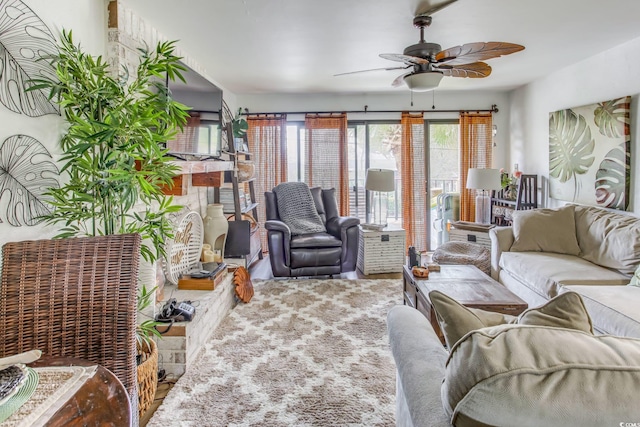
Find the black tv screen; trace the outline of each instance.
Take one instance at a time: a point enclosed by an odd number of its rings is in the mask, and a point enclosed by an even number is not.
[[[187,160],[217,158],[221,155],[221,142],[220,119],[222,107],[222,90],[212,83],[188,67],[183,64],[188,70],[182,73],[187,83],[180,81],[168,81],[168,87],[171,92],[171,96],[177,101],[191,107],[191,116],[183,132],[179,133],[174,140],[166,142],[170,154],[177,158]]]

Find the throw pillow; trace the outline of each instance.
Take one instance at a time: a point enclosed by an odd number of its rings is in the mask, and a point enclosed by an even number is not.
[[[435,310],[438,323],[443,334],[448,348],[452,348],[455,343],[470,331],[490,326],[514,322],[517,318],[513,316],[466,307],[447,295],[439,291],[430,291],[429,298]]]
[[[576,236],[575,227],[574,208],[572,204],[558,209],[541,209],[513,211],[513,226],[514,242],[509,251],[520,252],[531,251],[556,253],[572,255],[580,255],[580,249]]]
[[[441,394],[444,411],[451,417],[451,424],[458,426],[496,425],[527,426],[618,426],[625,419],[640,420],[640,408],[636,399],[640,377],[640,340],[606,335],[596,336],[575,330],[540,326],[501,325],[470,332],[457,344],[447,360]]]
[[[428,296],[436,312],[438,322],[449,349],[453,349],[454,345],[469,332],[487,327],[510,323],[524,325],[548,326],[578,330],[589,333],[593,333],[592,322],[580,295],[574,292],[566,292],[550,300],[545,304],[539,307],[528,309],[517,317],[466,307],[440,291],[431,291]]]
[[[629,285],[634,286],[640,286],[640,264],[637,269],[635,271],[633,275],[629,284]]]

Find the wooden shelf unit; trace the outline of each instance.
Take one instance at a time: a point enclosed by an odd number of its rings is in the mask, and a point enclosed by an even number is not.
[[[258,203],[255,203],[256,198],[255,191],[255,177],[244,181],[239,181],[237,174],[237,167],[233,167],[230,176],[231,186],[233,190],[234,202],[234,207],[233,211],[225,210],[225,214],[232,214],[234,221],[229,221],[229,229],[227,237],[227,243],[225,246],[225,257],[236,258],[240,257],[244,258],[246,267],[252,264],[255,260],[263,258],[260,235],[259,236],[258,227],[251,228],[248,220],[243,218],[243,214],[250,213],[257,222],[258,220]],[[251,160],[252,156],[251,152],[240,151],[236,151],[234,141],[232,127],[231,123],[227,123],[224,129],[228,143],[228,153],[231,158],[233,165],[237,165],[237,161],[241,158],[245,160]],[[248,185],[249,193],[252,203],[246,207],[240,206],[240,196],[239,194],[240,186],[246,184]],[[215,203],[220,203],[220,193],[219,186],[214,189],[214,199]]]
[[[491,199],[491,223],[502,226],[506,226],[511,225],[511,220],[503,215],[497,215],[495,207],[506,209],[517,210],[523,210],[534,209],[538,207],[537,196],[537,175],[530,175],[524,174],[518,179],[515,199],[506,198],[505,189],[498,191],[493,191]]]

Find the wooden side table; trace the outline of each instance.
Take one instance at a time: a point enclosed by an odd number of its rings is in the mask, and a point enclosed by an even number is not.
[[[398,226],[394,225],[389,225],[381,230],[368,230],[360,227],[358,256],[357,265],[358,269],[366,275],[373,274],[402,272],[405,256],[405,230]]]

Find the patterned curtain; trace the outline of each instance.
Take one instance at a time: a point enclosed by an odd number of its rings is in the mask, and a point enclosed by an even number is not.
[[[306,138],[305,144],[306,158],[304,164],[304,181],[310,186],[319,186],[323,188],[335,188],[340,214],[344,216],[349,214],[349,191],[348,184],[349,174],[347,156],[347,117],[346,113],[325,115],[315,114],[307,114],[305,118]]]
[[[427,249],[427,230],[425,209],[427,205],[425,188],[426,184],[424,158],[424,122],[422,114],[411,114],[403,111],[401,118],[402,137],[401,164],[400,177],[401,175],[402,224],[406,234],[406,246],[413,246],[418,250],[423,251]]]
[[[178,132],[173,140],[167,142],[167,148],[174,152],[183,153],[192,153],[197,152],[198,138],[197,140],[198,128],[200,124],[200,114],[196,112],[191,112],[182,131],[178,131]]]
[[[473,113],[461,112],[460,117],[460,185],[461,189],[460,194],[460,219],[463,221],[475,221],[475,199],[477,190],[466,189],[466,182],[469,168],[492,168],[492,113]]]
[[[259,205],[258,210],[261,238],[262,251],[269,251],[264,223],[266,219],[264,192],[269,191],[278,184],[287,181],[286,131],[286,115],[269,115],[251,115],[247,116],[248,128],[247,135],[249,150],[252,153],[256,169],[254,187],[256,201]]]

